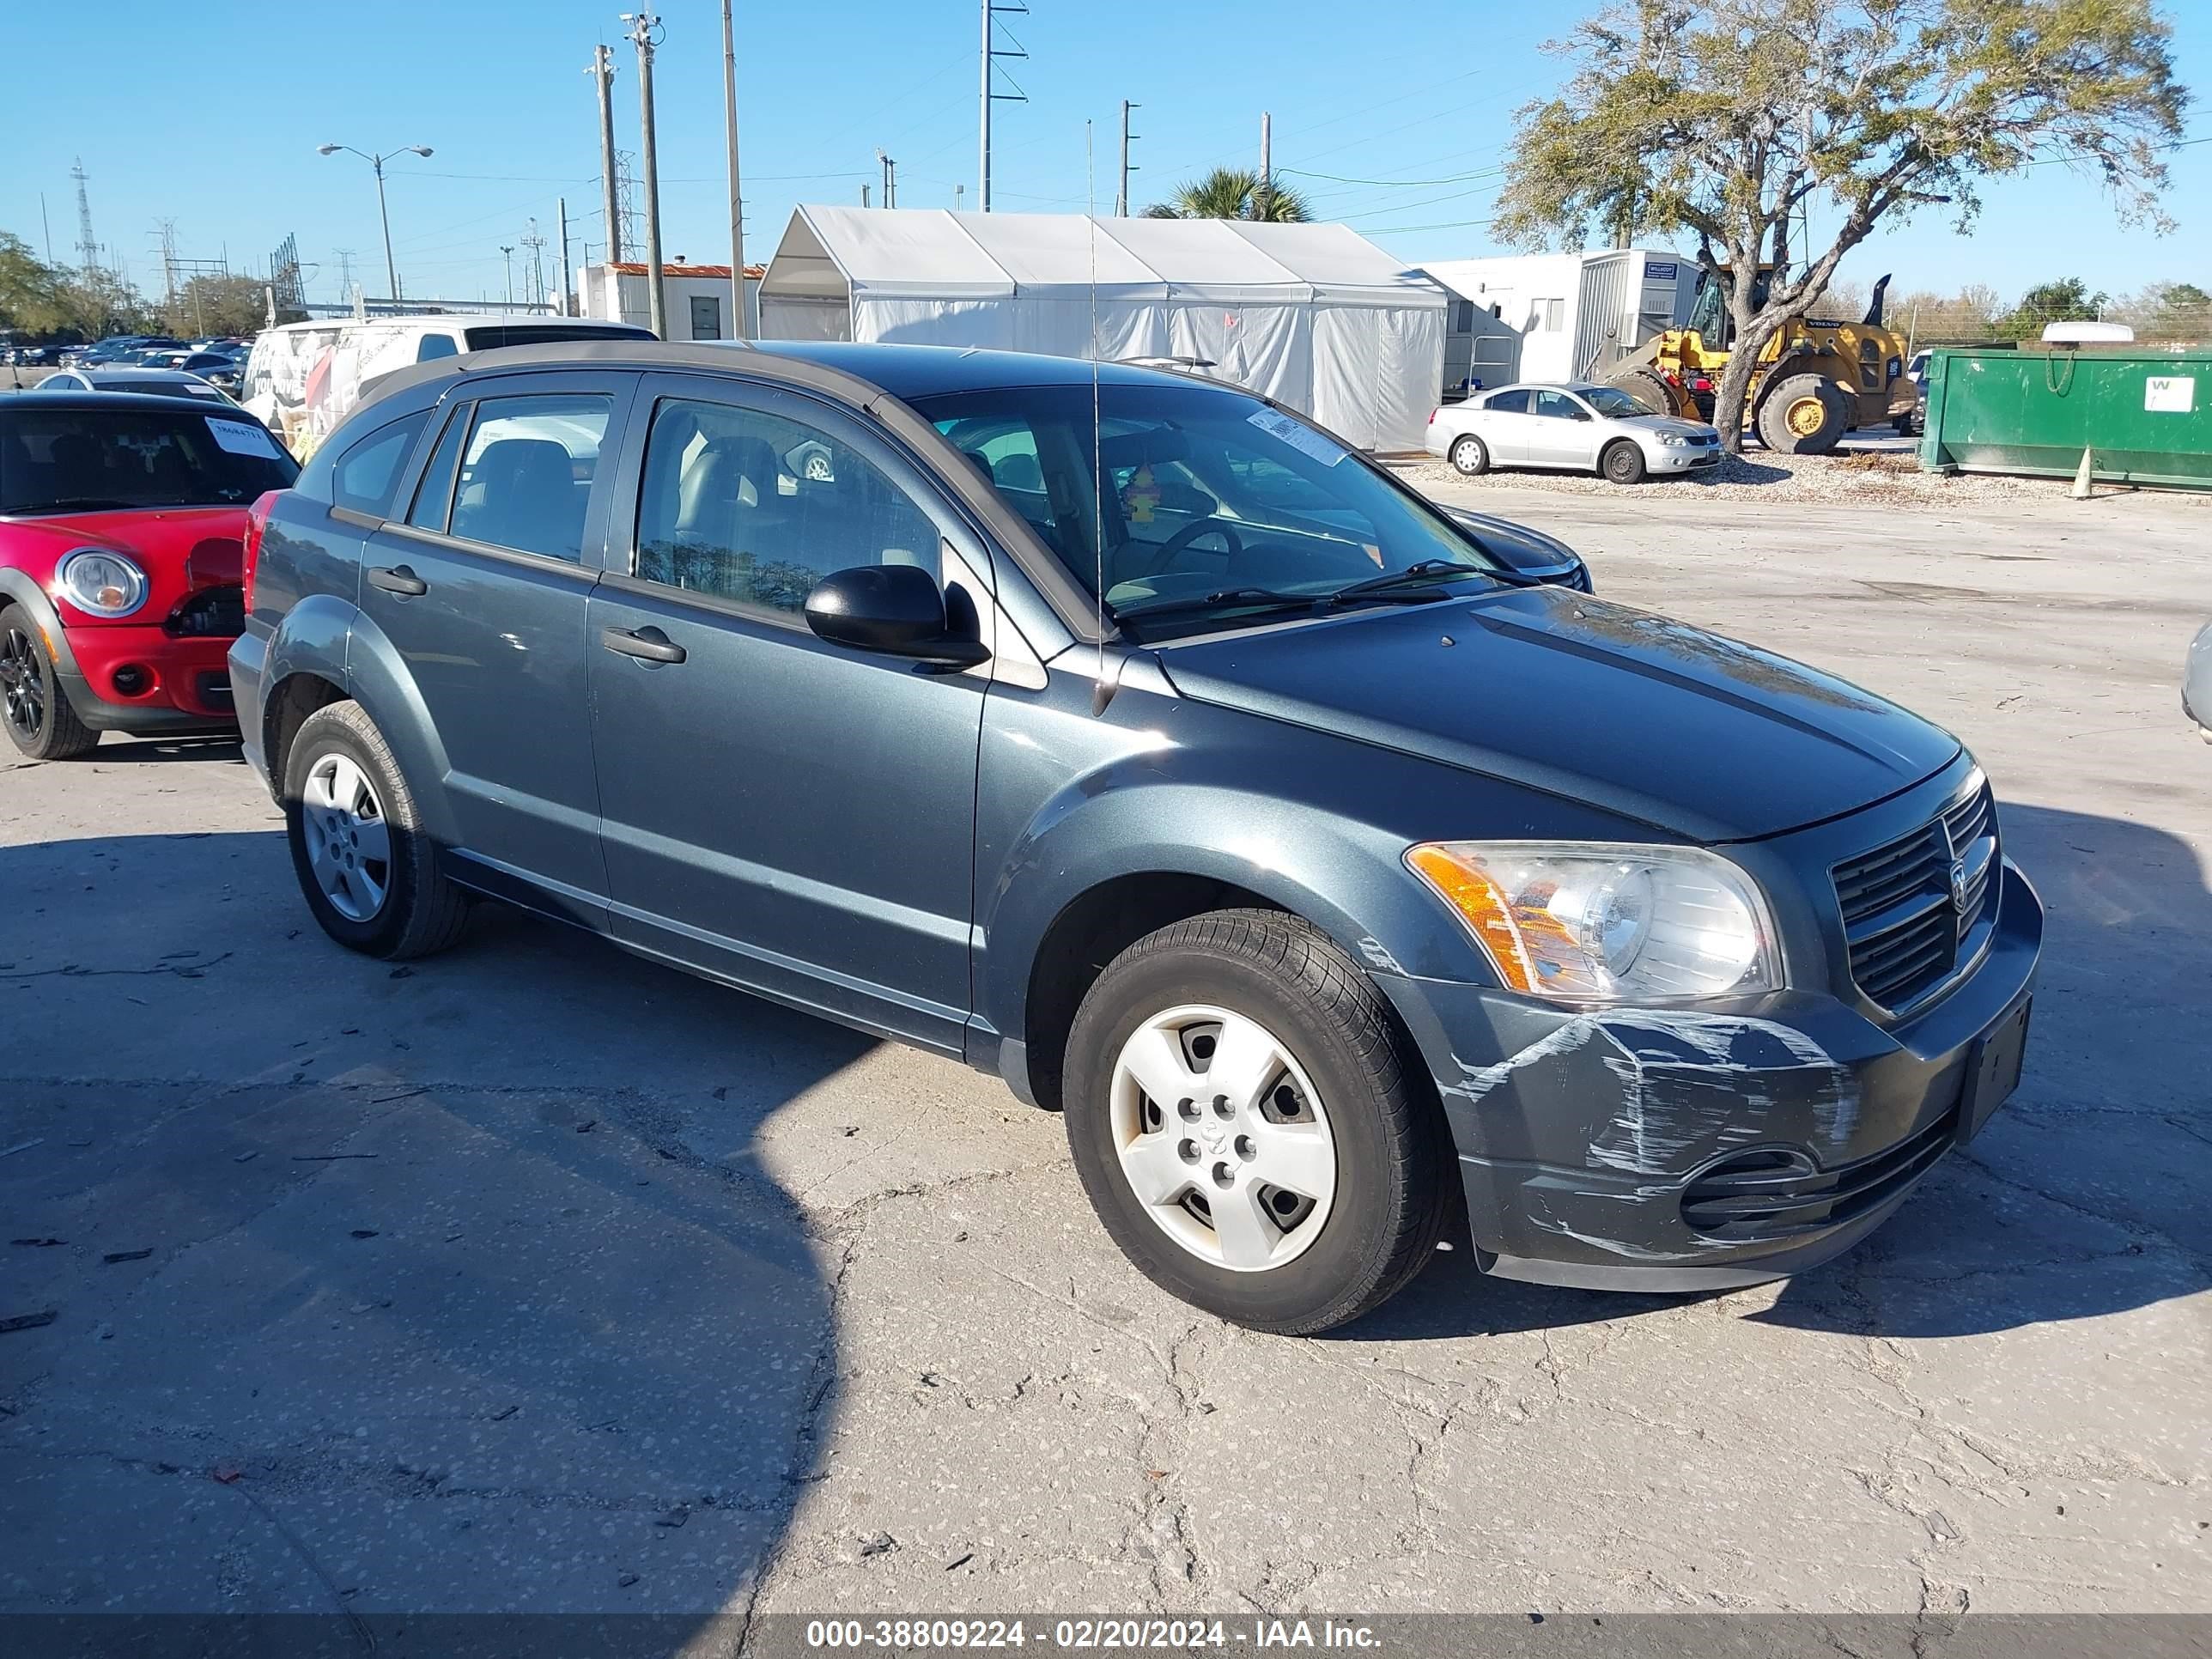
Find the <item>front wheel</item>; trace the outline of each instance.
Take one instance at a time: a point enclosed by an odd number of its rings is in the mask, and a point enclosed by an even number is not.
[[[286,768],[284,801],[288,837],[297,876],[311,910],[325,932],[339,944],[376,957],[401,958],[430,954],[453,944],[467,919],[467,896],[441,873],[436,848],[423,832],[411,792],[381,733],[358,703],[343,701],[318,709],[304,721],[292,744]]]
[[[1257,1329],[1297,1335],[1323,1331],[1359,1316],[1400,1291],[1429,1260],[1453,1212],[1456,1161],[1439,1105],[1404,1060],[1384,1004],[1359,968],[1328,939],[1294,918],[1268,911],[1222,911],[1174,924],[1135,943],[1108,966],[1083,1002],[1067,1042],[1064,1102],[1073,1157],[1095,1211],[1125,1255],[1163,1290],[1218,1316]]]
[[[1455,441],[1449,448],[1449,459],[1452,465],[1464,476],[1480,476],[1488,471],[1492,463],[1490,453],[1482,440],[1473,434],[1466,434]]]
[[[1610,444],[1601,457],[1600,471],[1609,482],[1621,485],[1632,485],[1640,483],[1646,475],[1646,463],[1640,447],[1633,441],[1621,440]]]

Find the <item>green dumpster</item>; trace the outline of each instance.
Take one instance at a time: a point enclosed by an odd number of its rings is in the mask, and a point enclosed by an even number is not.
[[[1942,349],[1933,352],[1928,368],[1927,410],[1919,459],[1923,470],[2075,477],[2087,450],[2095,481],[2212,489],[2212,351],[2121,346],[2077,349],[2032,347],[2017,350]]]

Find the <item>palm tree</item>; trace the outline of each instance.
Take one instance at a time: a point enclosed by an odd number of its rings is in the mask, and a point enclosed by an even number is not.
[[[1252,170],[1221,167],[1180,186],[1170,199],[1147,208],[1146,216],[1158,218],[1261,219],[1276,223],[1307,222],[1312,216],[1304,197],[1278,184],[1262,191],[1259,175]],[[1255,212],[1255,197],[1264,197],[1264,211]]]

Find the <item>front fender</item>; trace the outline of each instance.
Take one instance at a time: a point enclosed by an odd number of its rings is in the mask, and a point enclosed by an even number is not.
[[[58,672],[73,679],[83,678],[57,610],[41,586],[27,573],[18,568],[0,568],[0,601],[19,604],[28,614],[47,645]]]
[[[1087,893],[1126,876],[1178,875],[1220,881],[1247,890],[1309,921],[1372,971],[1483,984],[1494,982],[1486,961],[1457,919],[1402,864],[1406,848],[1429,839],[1553,835],[1579,839],[1629,839],[1620,820],[1500,779],[1245,711],[1125,688],[1104,720],[994,698],[985,738],[979,817],[977,1011],[994,1030],[1012,1038],[1024,1033],[1030,972],[1057,920]]]

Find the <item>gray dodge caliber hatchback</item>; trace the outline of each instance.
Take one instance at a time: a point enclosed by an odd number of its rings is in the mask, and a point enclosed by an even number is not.
[[[375,957],[416,957],[453,944],[477,896],[518,902],[668,963],[996,1073],[1021,1098],[1061,1110],[1083,1186],[1121,1249],[1173,1295],[1259,1329],[1314,1333],[1373,1309],[1455,1238],[1492,1274],[1565,1285],[1684,1291],[1775,1279],[1824,1261],[1881,1223],[1949,1148],[1975,1134],[2018,1080],[2044,918],[2036,893],[2002,852],[1998,805],[1971,756],[1938,728],[1848,684],[1650,613],[1530,580],[1485,539],[1300,417],[1237,390],[1142,368],[927,348],[608,343],[501,349],[404,370],[329,438],[292,489],[262,498],[247,538],[247,623],[230,660],[247,753],[281,801],[306,902],[334,939]]]

